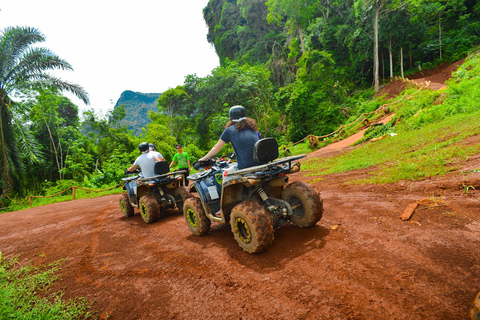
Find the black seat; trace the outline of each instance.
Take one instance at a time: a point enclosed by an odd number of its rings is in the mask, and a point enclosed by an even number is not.
[[[278,145],[276,139],[271,137],[269,138],[265,138],[260,140],[256,142],[253,148],[253,158],[256,163],[261,164],[265,164],[278,158],[279,154],[278,149]]]
[[[170,170],[169,165],[167,161],[158,161],[160,162],[156,162],[154,168],[154,172],[156,175],[160,175],[168,173]]]

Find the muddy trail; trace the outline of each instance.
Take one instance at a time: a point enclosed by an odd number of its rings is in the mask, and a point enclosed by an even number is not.
[[[213,224],[210,233],[202,237],[192,236],[180,212],[173,210],[168,212],[156,223],[146,225],[138,214],[131,218],[125,218],[120,211],[118,195],[59,203],[0,215],[0,250],[3,255],[18,255],[23,263],[44,264],[67,258],[63,263],[62,278],[54,286],[53,290],[62,290],[67,298],[82,296],[93,302],[93,307],[100,319],[394,319],[467,319],[469,306],[480,287],[480,166],[480,155],[469,159],[461,169],[439,179],[383,185],[351,185],[344,182],[368,175],[368,169],[332,175],[313,184],[322,195],[324,206],[324,217],[312,228],[300,229],[290,225],[277,229],[272,247],[263,253],[251,255],[242,251],[234,239],[229,226]],[[353,147],[337,145],[314,153],[319,158],[340,154]],[[399,218],[411,203],[419,204],[410,219],[405,221]],[[304,171],[291,175],[290,181],[311,181]],[[473,136],[468,143],[480,144],[480,136]]]

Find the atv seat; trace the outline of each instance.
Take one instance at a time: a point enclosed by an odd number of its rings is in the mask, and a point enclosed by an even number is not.
[[[156,175],[160,175],[168,173],[170,170],[169,165],[167,161],[158,161],[160,162],[156,162],[154,166],[154,172]]]
[[[253,158],[256,163],[261,164],[265,164],[278,158],[279,155],[277,142],[275,138],[265,138],[256,142],[253,148]]]

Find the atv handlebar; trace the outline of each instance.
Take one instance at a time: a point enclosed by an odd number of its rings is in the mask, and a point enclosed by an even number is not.
[[[211,158],[204,161],[197,161],[193,163],[193,168],[197,170],[199,170],[205,168],[214,164],[215,164],[215,160],[214,160]]]

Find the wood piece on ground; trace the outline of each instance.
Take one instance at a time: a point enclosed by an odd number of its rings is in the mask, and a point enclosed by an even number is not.
[[[409,220],[413,214],[416,208],[417,208],[419,204],[417,201],[416,203],[412,203],[408,205],[404,212],[400,217],[403,221]]]

